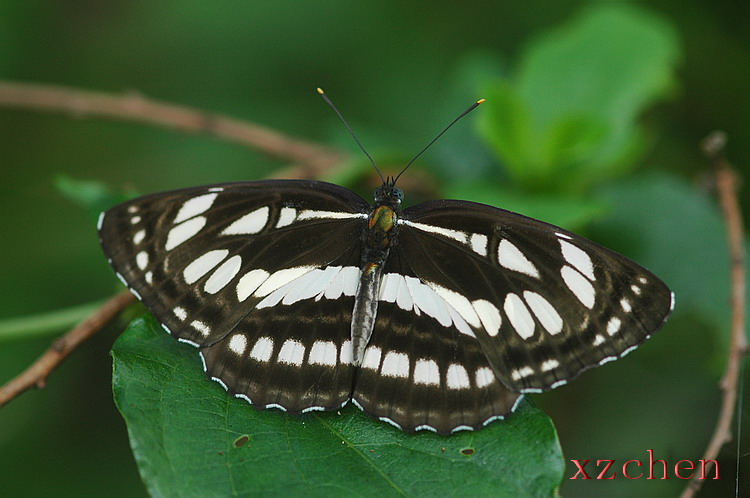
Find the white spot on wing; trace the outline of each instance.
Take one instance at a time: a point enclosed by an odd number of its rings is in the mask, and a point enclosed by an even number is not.
[[[287,226],[291,224],[295,221],[297,214],[296,209],[291,207],[283,207],[280,211],[278,220],[276,224],[276,228],[281,228]]]
[[[262,337],[257,340],[252,349],[249,356],[257,361],[264,362],[268,362],[273,353],[274,341],[269,337]]]
[[[254,269],[241,277],[238,282],[236,289],[238,300],[241,302],[245,301],[248,297],[254,293],[258,288],[270,275],[267,271],[260,269]]]
[[[590,280],[595,281],[594,269],[592,261],[588,254],[577,246],[563,240],[559,240],[563,256],[567,262],[577,269]]]
[[[125,279],[119,272],[116,272],[117,279],[118,278],[121,282],[121,283],[127,287],[129,286],[128,282]]]
[[[446,375],[446,381],[448,389],[465,389],[470,388],[470,381],[466,369],[462,365],[453,363],[448,367]]]
[[[291,339],[287,339],[283,344],[278,354],[277,361],[279,362],[297,366],[302,366],[305,351],[305,347],[301,342]]]
[[[377,370],[380,365],[381,353],[381,349],[376,346],[368,346],[365,351],[361,367],[371,369]]]
[[[187,313],[185,309],[181,307],[178,306],[173,309],[173,312],[175,316],[179,319],[184,321],[187,317]]]
[[[315,364],[332,366],[336,366],[338,353],[336,346],[332,341],[315,341],[310,350],[308,362],[311,364]]]
[[[511,372],[511,378],[514,380],[519,380],[526,377],[533,375],[534,371],[531,367],[527,366],[518,369]]]
[[[414,306],[435,319],[445,327],[451,326],[452,320],[443,300],[429,286],[422,284],[418,278],[406,276],[405,280],[411,295],[414,302]]]
[[[346,296],[352,296],[355,294],[358,283],[359,282],[360,272],[359,268],[352,266],[348,267],[343,267],[336,275],[325,290],[324,295],[325,299],[336,299],[340,298],[342,294]]]
[[[105,216],[106,213],[104,212],[100,212],[97,222],[97,230],[101,230]]]
[[[285,305],[290,305],[305,299],[310,299],[325,291],[340,272],[343,267],[337,266],[333,266],[322,269],[314,269],[296,279],[286,292],[282,302]]]
[[[385,422],[395,427],[400,430],[402,430],[402,429],[401,425],[400,425],[391,419],[387,417],[379,417],[379,419],[380,421]]]
[[[641,288],[638,286],[634,284],[632,285],[631,286],[631,290],[635,293],[633,294],[640,295],[641,293]]]
[[[153,272],[151,271],[149,271],[144,274],[144,280],[145,280],[147,284],[151,285],[153,282]]]
[[[381,371],[381,375],[391,377],[408,378],[410,365],[409,359],[406,354],[393,351],[389,351],[386,355],[383,361]]]
[[[234,396],[237,398],[245,400],[248,403],[252,405],[253,403],[251,399],[246,395],[242,393],[236,393]]]
[[[211,377],[212,380],[216,382],[223,387],[225,391],[228,391],[228,387],[223,381],[223,380],[217,377]]]
[[[541,366],[541,368],[542,372],[546,372],[554,369],[558,367],[559,365],[559,361],[555,359],[551,359],[544,361]]]
[[[187,265],[183,271],[183,276],[187,284],[193,284],[226,258],[229,253],[225,248],[221,250],[211,250],[196,259],[188,265]]]
[[[340,351],[339,362],[344,365],[351,364],[352,362],[353,349],[352,345],[352,341],[349,339],[342,343]]]
[[[431,385],[440,386],[440,372],[437,364],[434,360],[420,359],[416,361],[414,371],[414,383],[417,384]]]
[[[296,267],[279,270],[270,275],[266,281],[258,288],[254,294],[257,297],[263,297],[267,295],[299,277],[309,272],[314,269],[314,267],[308,266],[299,266],[301,267]]]
[[[173,222],[175,225],[205,212],[212,206],[218,194],[214,193],[206,194],[195,197],[185,202],[180,209]]]
[[[368,214],[358,213],[336,212],[332,211],[314,210],[303,210],[299,212],[297,219],[299,221],[315,219],[344,219],[363,218],[367,218]]]
[[[142,219],[141,216],[135,216],[131,218],[131,224],[135,225],[136,224],[140,223]]]
[[[321,406],[312,406],[301,410],[301,413],[308,413],[314,411],[325,411],[325,408]]]
[[[281,405],[276,403],[272,403],[265,405],[266,410],[267,409],[278,409],[285,412],[287,411],[287,409]]]
[[[498,334],[502,321],[499,310],[491,302],[481,299],[473,301],[472,305],[481,321],[484,328],[489,335],[494,337]]]
[[[136,263],[139,269],[144,270],[148,265],[149,260],[149,256],[147,252],[145,251],[140,251],[136,256]]]
[[[395,273],[389,273],[382,276],[380,286],[378,299],[381,301],[393,303],[397,299],[399,288],[404,279],[402,275]],[[412,308],[408,307],[407,310]]]
[[[472,250],[478,254],[482,256],[487,256],[488,252],[488,237],[483,234],[475,233],[470,236],[470,242]]]
[[[554,335],[560,333],[563,327],[563,320],[548,300],[536,293],[529,291],[524,291],[523,296],[534,314],[542,325],[550,334]]]
[[[592,309],[595,303],[595,292],[592,284],[577,271],[571,267],[566,265],[561,270],[561,275],[565,283],[581,303],[588,308]]]
[[[221,232],[221,235],[247,235],[259,233],[264,227],[268,220],[270,211],[269,207],[265,206],[253,211],[241,217],[232,223]]]
[[[555,234],[558,238],[563,239],[571,240],[573,239],[569,236],[563,233],[557,232],[555,232]]]
[[[240,255],[236,255],[223,262],[206,281],[204,287],[205,292],[211,294],[215,294],[224,288],[239,273],[242,263],[242,259]]]
[[[198,233],[205,225],[207,221],[206,217],[198,216],[173,227],[169,232],[167,236],[167,240],[165,244],[165,248],[168,252],[173,249]]]
[[[411,294],[404,278],[399,275],[397,292],[396,299],[396,304],[402,309],[407,311],[413,309],[414,305],[413,298]]]
[[[620,301],[620,305],[621,304],[623,310],[626,312],[630,312],[632,309],[631,305],[628,299],[624,298]]]
[[[445,228],[401,219],[399,223],[418,229],[422,231],[439,235],[455,240],[463,244],[468,244],[468,234],[464,232]]]
[[[511,324],[519,336],[524,339],[528,339],[533,336],[535,329],[535,323],[528,309],[521,298],[517,294],[509,293],[505,299],[503,308]]]
[[[474,328],[479,328],[481,324],[479,316],[469,300],[464,296],[456,292],[435,284],[430,284],[430,287],[444,300],[447,305],[457,311],[460,316]]]
[[[145,239],[146,233],[145,229],[140,230],[134,234],[133,239],[133,244],[138,245]]]
[[[195,320],[190,323],[192,327],[204,336],[208,336],[210,333],[210,328],[203,322],[196,320]]]
[[[605,340],[603,336],[601,335],[596,335],[594,339],[593,344],[594,346],[598,346],[605,342]]]
[[[516,246],[506,239],[504,239],[499,242],[497,253],[499,264],[508,269],[516,271],[539,279],[539,274],[536,268]]]
[[[483,388],[491,384],[496,381],[496,378],[493,371],[488,367],[481,367],[476,370],[475,375],[475,382],[478,388]]]
[[[247,340],[245,336],[241,334],[234,334],[230,340],[229,345],[229,349],[236,354],[240,356],[244,354],[247,347]]]
[[[437,430],[429,425],[423,424],[423,425],[416,426],[414,430],[416,431],[427,430],[433,432],[437,432]]]
[[[608,334],[611,336],[617,333],[620,329],[621,325],[621,321],[620,319],[616,317],[612,317],[607,324],[607,325],[606,329]]]

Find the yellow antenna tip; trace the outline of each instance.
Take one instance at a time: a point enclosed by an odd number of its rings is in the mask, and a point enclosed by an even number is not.
[[[317,89],[316,87],[317,93],[319,93],[321,95],[325,94],[324,93],[324,92],[319,86]]]
[[[486,99],[482,98],[483,99],[479,99],[476,103],[478,105],[483,103],[486,102]]]

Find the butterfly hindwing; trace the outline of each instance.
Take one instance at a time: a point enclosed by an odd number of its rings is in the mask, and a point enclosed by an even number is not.
[[[489,206],[461,201],[431,201],[404,210],[396,256],[423,281],[442,288],[446,298],[471,326],[493,370],[507,387],[518,392],[533,392],[558,387],[584,370],[621,356],[644,341],[664,323],[672,308],[672,293],[658,278],[637,264],[586,239],[549,224]]]
[[[445,327],[435,323],[435,319],[425,313],[406,310],[396,302],[381,301],[378,310],[378,317],[357,378],[353,399],[367,412],[398,426],[404,430],[428,429],[444,434],[460,429],[476,429],[511,412],[522,395],[510,391],[497,379],[477,341],[451,326]]]

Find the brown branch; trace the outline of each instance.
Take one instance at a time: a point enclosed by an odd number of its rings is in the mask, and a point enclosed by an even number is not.
[[[92,116],[144,122],[182,131],[207,134],[227,141],[234,142],[275,157],[305,166],[291,170],[295,175],[310,178],[320,177],[324,172],[342,162],[345,156],[342,152],[290,137],[259,125],[186,107],[169,104],[149,99],[135,92],[117,95],[85,91],[57,86],[10,82],[0,80],[0,106],[56,112],[66,112],[76,117]]]
[[[734,417],[737,400],[740,371],[743,358],[747,352],[747,342],[745,334],[745,272],[743,222],[737,196],[737,188],[738,178],[731,165],[725,158],[726,135],[722,132],[714,132],[701,142],[704,153],[713,163],[716,174],[716,185],[727,227],[727,234],[731,267],[731,304],[732,316],[730,345],[726,370],[721,385],[723,396],[718,420],[712,436],[703,456],[703,460],[715,460],[721,448],[732,439],[731,425]],[[681,498],[692,498],[700,489],[704,480],[694,477],[682,493]],[[707,465],[707,474],[713,466]]]
[[[0,80],[0,106],[55,112],[66,112],[78,118],[92,116],[142,122],[187,132],[208,134],[223,140],[230,141],[297,164],[276,177],[298,177],[317,178],[344,160],[345,156],[341,152],[287,136],[259,125],[193,109],[152,100],[133,92],[119,96],[48,85],[9,82]],[[109,300],[87,319],[54,342],[47,351],[22,373],[0,388],[0,407],[32,387],[43,388],[49,375],[74,349],[101,329],[135,299],[129,292],[123,292]]]
[[[23,372],[0,388],[0,408],[4,405],[27,390],[33,387],[44,388],[48,377],[55,368],[79,345],[100,330],[126,307],[135,300],[130,292],[125,291],[115,296],[104,304],[88,318],[55,341],[48,350]]]

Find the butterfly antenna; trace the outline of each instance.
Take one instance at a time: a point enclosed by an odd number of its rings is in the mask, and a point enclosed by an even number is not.
[[[412,159],[394,179],[394,184],[403,173],[431,146],[458,121],[466,115],[472,111],[481,104],[485,102],[485,99],[480,99],[473,104],[467,109],[457,117],[448,125],[429,143],[418,153]]]
[[[333,109],[345,126],[359,147],[369,160],[379,176],[382,182],[386,184],[386,182],[381,172],[370,155],[366,150],[354,132],[341,113],[322,89],[318,87],[316,90],[329,106]]]

